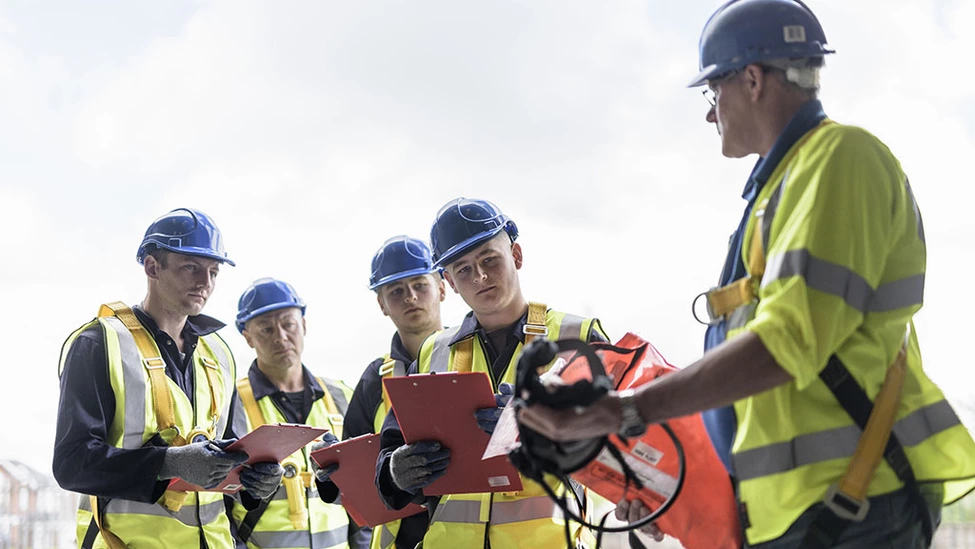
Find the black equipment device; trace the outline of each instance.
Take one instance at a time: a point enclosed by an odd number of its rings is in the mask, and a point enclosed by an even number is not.
[[[591,405],[614,390],[614,386],[594,348],[602,344],[591,345],[579,340],[572,339],[553,341],[540,338],[525,346],[518,361],[514,396],[516,410],[534,404],[540,404],[556,409],[572,409]],[[597,524],[592,524],[571,510],[566,497],[556,495],[543,478],[546,473],[555,476],[566,486],[570,485],[569,475],[583,468],[605,449],[616,459],[625,476],[628,488],[631,483],[639,489],[643,487],[637,476],[625,461],[619,449],[604,436],[575,441],[561,442],[553,441],[519,423],[519,435],[520,445],[509,453],[509,459],[522,475],[540,484],[549,496],[559,505],[566,517],[598,532],[597,547],[603,532],[630,532],[657,520],[673,503],[679,495],[685,476],[686,467],[683,448],[673,431],[665,423],[659,424],[674,442],[679,461],[676,489],[658,508],[642,519],[624,526],[614,527],[604,526],[609,513]],[[560,352],[576,352],[587,359],[592,380],[581,380],[569,385],[544,385],[539,378],[538,369],[551,363]],[[566,524],[567,542],[571,544],[567,519]]]

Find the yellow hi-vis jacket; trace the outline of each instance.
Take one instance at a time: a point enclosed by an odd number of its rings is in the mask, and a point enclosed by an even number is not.
[[[234,549],[222,492],[189,492],[177,512],[166,509],[161,501],[151,504],[112,498],[101,510],[104,527],[131,548],[148,549],[166,549],[174,547],[200,547],[201,533],[210,549]],[[109,377],[116,402],[115,415],[109,428],[108,443],[118,448],[139,449],[157,433],[157,423],[147,365],[150,359],[161,356],[153,338],[149,338],[155,348],[155,357],[143,356],[130,332],[116,316],[99,317],[75,331],[64,344],[66,350],[82,332],[98,322],[104,330]],[[174,381],[166,377],[167,387],[174,409],[175,424],[182,437],[196,430],[208,431],[211,435],[225,433],[234,386],[235,366],[231,352],[221,337],[214,333],[201,337],[193,355],[195,406]],[[77,539],[80,546],[92,521],[90,497],[82,496],[77,517]],[[159,433],[167,443],[171,443],[177,432],[173,429]],[[97,549],[108,548],[100,532],[93,545]],[[209,382],[211,378],[219,381],[212,386]]]
[[[518,549],[564,549],[566,544],[564,521],[556,505],[535,482],[522,477],[523,490],[515,493],[460,494],[443,496],[433,515],[423,542],[424,549],[451,549],[461,547],[483,547],[487,530],[491,547]],[[428,337],[421,347],[418,359],[418,373],[456,371],[455,359],[458,344],[450,345],[451,340],[457,335],[459,328],[452,328]],[[544,321],[549,340],[570,339],[587,340],[590,333],[596,331],[605,337],[597,319],[586,319],[548,309]],[[523,346],[518,345],[501,379],[495,379],[479,338],[472,336],[475,341],[470,372],[487,372],[496,393],[499,382],[515,383],[517,361]],[[553,477],[548,477],[548,485],[557,493],[564,493],[565,488]]]
[[[832,355],[836,355],[871,399],[875,399],[900,348],[907,325],[922,305],[926,252],[921,218],[905,173],[885,145],[863,129],[825,121],[797,141],[781,161],[758,196],[746,228],[741,254],[757,298],[726,314],[728,339],[746,330],[756,334],[780,366],[793,377],[793,381],[734,403],[738,424],[731,457],[745,511],[744,524],[748,542],[755,545],[781,536],[804,510],[823,499],[828,487],[841,479],[862,433],[818,376]],[[917,339],[911,329],[904,389],[893,431],[903,445],[918,483],[944,483],[944,504],[951,503],[975,488],[975,444],[938,387],[924,373]],[[866,495],[874,496],[896,491],[902,484],[886,462],[881,462]],[[755,271],[755,246],[767,257],[764,273]]]
[[[286,469],[286,476],[255,524],[246,544],[250,549],[343,549],[349,547],[347,542],[349,522],[348,516],[342,505],[325,503],[319,496],[312,471],[309,445],[297,451],[281,463]],[[324,396],[314,401],[305,423],[310,426],[325,428],[341,440],[345,409],[353,391],[342,382],[312,378],[312,383],[323,385]],[[288,422],[284,414],[278,409],[270,395],[258,399],[256,403],[262,417],[253,419],[243,396],[250,386],[248,378],[238,380],[238,388],[246,382],[247,389],[240,389],[242,406],[247,420],[247,433],[262,424]],[[237,525],[243,524],[248,511],[238,502],[233,507],[233,518]],[[289,479],[294,479],[289,498]]]
[[[374,527],[370,544],[370,549],[389,549],[393,547],[400,528],[401,520],[395,520]],[[379,371],[381,378],[405,376],[409,366],[402,361],[392,359],[388,352],[383,358],[383,363]],[[373,433],[380,433],[386,416],[391,406],[383,388],[383,395],[374,417],[373,426]]]

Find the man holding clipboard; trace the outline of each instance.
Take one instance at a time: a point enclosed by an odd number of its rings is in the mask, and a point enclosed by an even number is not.
[[[430,335],[442,329],[440,306],[446,295],[444,282],[433,264],[429,247],[421,240],[402,235],[389,238],[372,258],[369,289],[375,291],[379,308],[396,326],[389,352],[370,363],[364,371],[353,393],[346,419],[344,439],[379,433],[391,405],[382,385],[383,378],[406,376],[407,367],[415,360],[422,342]],[[371,549],[412,549],[422,540],[427,528],[429,514],[421,512],[414,515],[377,526],[373,530]],[[319,478],[336,470],[336,464],[320,471]]]
[[[487,373],[497,394],[499,407],[480,410],[475,417],[484,431],[492,431],[510,391],[506,384],[514,384],[517,360],[523,347],[532,337],[545,336],[554,339],[574,338],[589,341],[608,341],[598,321],[550,310],[545,305],[527,302],[522,293],[518,273],[524,261],[515,223],[487,200],[454,199],[441,208],[430,234],[435,265],[443,269],[446,280],[472,309],[460,326],[427,338],[421,348],[417,362],[411,367],[411,373],[471,371]],[[523,479],[524,490],[512,493],[449,495],[425,500],[431,512],[431,523],[422,543],[425,549],[464,547],[526,548],[539,549],[566,547],[564,526],[556,508],[540,487]],[[418,441],[406,445],[394,413],[388,415],[381,432],[383,448],[377,466],[377,485],[387,506],[398,509],[411,502],[425,502],[421,490],[449,470],[449,451],[437,441]],[[557,490],[567,489],[551,478],[550,485]]]

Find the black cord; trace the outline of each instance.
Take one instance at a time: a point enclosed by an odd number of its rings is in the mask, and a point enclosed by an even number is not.
[[[658,424],[668,435],[674,443],[677,454],[679,466],[676,485],[673,492],[658,508],[642,519],[624,526],[605,526],[605,518],[601,520],[599,525],[591,523],[570,510],[565,498],[559,496],[544,482],[539,482],[546,493],[559,507],[567,518],[576,522],[585,527],[600,533],[605,532],[614,533],[627,532],[641,528],[655,521],[672,506],[681,491],[686,476],[686,461],[683,447],[673,431],[666,423]],[[626,472],[630,467],[624,461],[619,462]],[[564,484],[568,482],[568,478],[563,475],[560,479]],[[628,481],[624,494],[630,483]],[[631,469],[628,475],[633,475]]]

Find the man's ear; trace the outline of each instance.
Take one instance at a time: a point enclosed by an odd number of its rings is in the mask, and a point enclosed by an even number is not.
[[[516,269],[520,270],[522,266],[523,262],[523,253],[520,244],[516,242],[517,243],[512,243],[511,251]]]
[[[303,335],[307,335],[306,319],[303,315],[301,319],[301,320],[303,332]]]
[[[445,270],[443,273],[444,278],[448,283],[454,292],[459,294],[459,292],[449,272]]]
[[[377,290],[376,298],[380,308],[384,315],[385,316],[389,316],[389,314],[384,302],[380,293]]]
[[[151,279],[155,279],[158,278],[158,272],[160,269],[160,265],[153,256],[147,255],[144,260],[143,265],[146,276]]]
[[[243,330],[242,334],[249,347],[253,349],[255,346],[252,340],[251,336],[245,327],[244,332]]]
[[[438,277],[438,281],[439,301],[441,302],[445,301],[446,293],[445,285],[443,277]]]
[[[768,80],[769,76],[760,65],[752,64],[745,67],[742,77],[746,87],[749,97],[752,102],[756,102],[765,90],[768,84]]]

